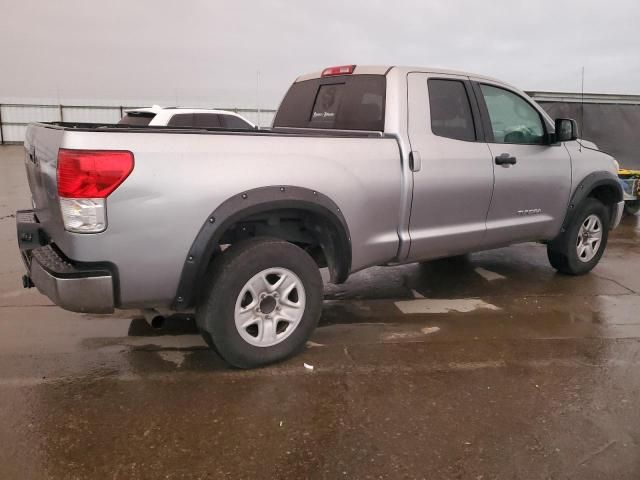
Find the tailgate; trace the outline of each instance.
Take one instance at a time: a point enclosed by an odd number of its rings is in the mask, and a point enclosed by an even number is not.
[[[31,192],[33,207],[39,221],[46,230],[52,233],[59,230],[62,224],[57,188],[57,155],[62,142],[64,131],[59,128],[51,127],[40,124],[31,124],[27,130],[25,140],[25,162],[28,181]]]

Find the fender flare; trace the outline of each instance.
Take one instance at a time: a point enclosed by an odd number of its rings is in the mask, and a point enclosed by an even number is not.
[[[352,257],[351,238],[347,223],[339,207],[327,196],[317,191],[300,187],[284,185],[278,186],[261,187],[243,192],[227,199],[216,208],[204,221],[187,254],[184,263],[177,291],[171,308],[178,311],[194,307],[199,290],[198,286],[202,281],[219,241],[226,230],[235,223],[245,217],[277,209],[300,209],[319,216],[329,223],[337,233],[331,238],[327,238],[327,242],[333,246],[338,256],[332,278],[337,283],[344,282],[349,275]]]
[[[572,194],[559,236],[560,236],[566,231],[573,220],[579,205],[598,187],[605,186],[612,188],[616,193],[615,203],[623,200],[623,192],[617,177],[608,171],[597,171],[591,173],[582,179]]]

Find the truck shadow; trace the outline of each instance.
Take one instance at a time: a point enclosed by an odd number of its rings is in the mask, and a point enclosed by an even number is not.
[[[159,328],[154,328],[142,317],[137,317],[132,319],[128,329],[128,336],[133,337],[154,337],[170,335],[195,335],[199,334],[193,315],[174,314],[166,317],[163,325]]]

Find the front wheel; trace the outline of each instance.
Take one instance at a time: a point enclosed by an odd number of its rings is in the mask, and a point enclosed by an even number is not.
[[[211,269],[204,294],[196,313],[197,323],[205,338],[228,363],[239,368],[252,368],[275,362],[291,356],[303,347],[316,326],[320,316],[322,305],[323,285],[319,270],[315,262],[304,250],[293,244],[277,239],[256,237],[234,244],[220,256]]]
[[[559,272],[571,275],[579,275],[587,273],[596,266],[603,254],[607,244],[609,228],[609,214],[606,206],[594,198],[587,198],[579,207],[572,221],[565,232],[547,246],[547,252],[550,263]]]

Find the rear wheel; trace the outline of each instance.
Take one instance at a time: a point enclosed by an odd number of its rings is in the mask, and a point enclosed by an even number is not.
[[[305,251],[293,244],[277,239],[256,237],[234,244],[220,256],[211,269],[204,294],[196,313],[197,322],[207,343],[214,347],[222,357],[232,365],[241,368],[257,367],[284,359],[300,350],[304,345],[316,326],[321,313],[323,285],[317,265]]]
[[[608,238],[609,213],[605,205],[593,198],[587,198],[579,207],[571,223],[563,234],[547,246],[548,257],[551,265],[561,273],[573,275],[579,275],[587,273],[596,266],[604,252]]]

